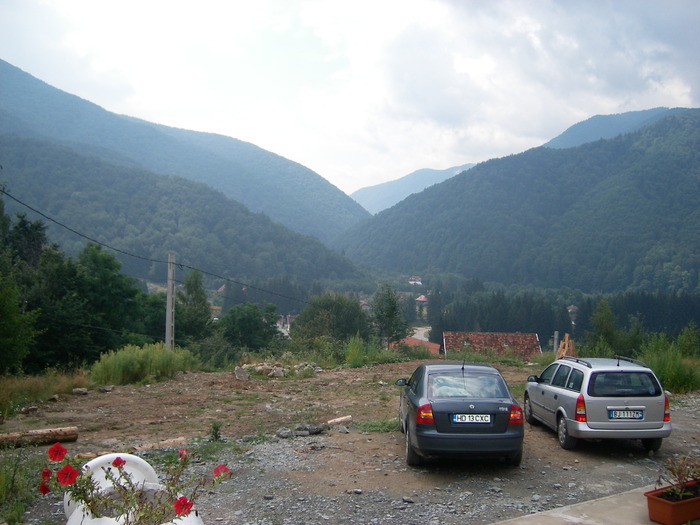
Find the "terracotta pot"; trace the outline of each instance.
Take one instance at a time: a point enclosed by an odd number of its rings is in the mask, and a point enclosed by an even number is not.
[[[700,519],[700,496],[695,497],[679,501],[670,501],[660,496],[670,487],[666,487],[644,493],[647,499],[649,518],[652,521],[666,525],[680,525],[696,519]],[[698,485],[694,481],[691,486]]]

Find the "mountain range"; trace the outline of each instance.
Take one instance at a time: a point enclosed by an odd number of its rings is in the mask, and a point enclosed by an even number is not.
[[[696,203],[700,190],[700,109],[659,109],[595,117],[575,125],[541,147],[487,162],[441,170],[419,170],[397,181],[367,189],[383,208],[374,215],[309,169],[249,143],[223,136],[172,128],[116,114],[50,86],[0,60],[0,182],[14,198],[92,238],[141,257],[119,256],[128,275],[162,281],[158,262],[174,251],[178,260],[228,278],[250,280],[286,277],[307,286],[320,281],[369,291],[374,282],[365,271],[386,276],[452,274],[513,287],[571,288],[595,293],[628,290],[700,291],[700,211]],[[74,255],[87,240],[49,221],[50,239]],[[7,212],[26,212],[26,208],[6,197]]]
[[[314,236],[324,241],[334,238],[352,225],[369,216],[368,212],[348,196],[310,169],[249,143],[229,137],[168,127],[109,112],[94,104],[52,87],[0,59],[0,132],[13,133],[67,145],[79,153],[99,158],[116,165],[139,168],[158,174],[177,175],[209,185],[248,207],[252,211],[264,213],[274,220],[297,232]]]
[[[606,292],[630,289],[699,292],[698,275],[700,268],[700,208],[696,205],[700,189],[700,110],[696,109],[676,110],[635,131],[569,148],[538,147],[516,155],[490,160],[408,198],[351,229],[335,246],[357,263],[411,275],[451,272],[462,276],[509,285],[575,289]]]

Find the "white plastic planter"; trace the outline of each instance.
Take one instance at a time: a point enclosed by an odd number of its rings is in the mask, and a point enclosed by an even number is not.
[[[92,470],[92,476],[101,491],[108,493],[114,490],[113,483],[106,478],[103,468],[111,467],[113,461],[118,457],[125,461],[122,470],[130,475],[134,483],[142,485],[144,489],[156,492],[162,489],[157,474],[150,464],[138,457],[130,454],[108,454],[94,459],[85,464],[82,468]],[[81,503],[71,501],[67,493],[64,496],[64,510],[67,520],[66,525],[123,525],[124,519],[119,517],[94,517]],[[163,525],[203,525],[201,518],[193,511],[188,515],[180,517]]]

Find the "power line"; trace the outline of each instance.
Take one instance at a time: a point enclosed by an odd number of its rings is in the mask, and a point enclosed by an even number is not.
[[[0,186],[0,192],[14,201],[46,219],[80,237],[100,246],[121,254],[149,262],[154,263],[168,265],[167,261],[160,260],[135,254],[119,249],[97,240],[76,230],[36,209],[10,194],[7,190]],[[198,271],[203,274],[218,279],[282,298],[307,304],[307,300],[289,296],[237,281],[233,279],[226,277],[182,263],[175,263],[182,270],[186,269]]]

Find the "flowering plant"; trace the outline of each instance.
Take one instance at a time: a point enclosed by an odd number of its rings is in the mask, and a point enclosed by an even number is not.
[[[42,470],[39,492],[46,494],[52,491],[64,492],[73,503],[83,506],[84,512],[96,517],[113,517],[124,525],[157,525],[175,520],[190,514],[199,492],[210,480],[206,477],[201,477],[193,483],[185,483],[182,478],[186,468],[197,456],[185,448],[178,450],[178,461],[169,467],[161,484],[149,483],[137,474],[136,461],[144,463],[140,458],[126,454],[114,457],[106,466],[98,467],[100,472],[93,471],[88,464],[77,469],[68,456],[67,451],[59,442],[48,449],[49,461],[59,464],[53,468],[46,467]],[[217,484],[232,473],[225,465],[219,465],[213,471],[213,484]]]

